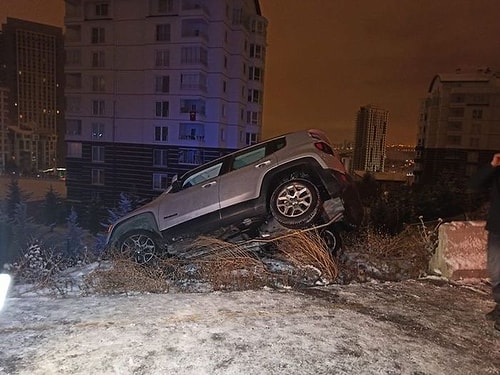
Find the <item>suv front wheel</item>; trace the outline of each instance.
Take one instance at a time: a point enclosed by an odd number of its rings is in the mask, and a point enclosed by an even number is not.
[[[144,264],[149,263],[160,253],[160,249],[158,236],[154,233],[146,230],[136,230],[127,233],[121,237],[118,243],[118,248],[120,253],[125,256],[130,257],[139,263]]]
[[[279,185],[271,195],[270,206],[271,213],[276,220],[281,224],[286,227],[294,229],[304,228],[314,223],[320,213],[321,203],[318,189],[314,184],[307,180],[303,179],[291,179]]]

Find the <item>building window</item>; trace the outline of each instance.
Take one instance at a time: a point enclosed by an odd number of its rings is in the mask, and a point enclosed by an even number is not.
[[[208,62],[208,52],[205,48],[199,47],[182,47],[181,52],[181,64],[202,64],[207,66]]]
[[[168,185],[168,175],[163,173],[154,173],[153,176],[153,190],[160,190],[162,191],[166,189]]]
[[[155,40],[158,41],[170,41],[170,24],[159,24],[157,25],[156,26],[156,31]]]
[[[157,11],[159,14],[163,14],[170,13],[173,11],[173,0],[156,0],[157,2]]]
[[[166,167],[167,165],[168,155],[168,151],[166,150],[155,149],[154,151],[153,149],[153,166],[160,167]]]
[[[263,58],[264,54],[264,50],[265,50],[263,46],[256,44],[250,44],[250,57],[253,58]]]
[[[258,125],[260,122],[260,112],[251,111],[247,111],[247,124]]]
[[[247,131],[246,136],[246,145],[252,145],[258,143],[258,134],[254,133],[248,133]]]
[[[168,117],[169,107],[169,102],[167,101],[157,101],[156,104],[156,108],[155,113],[156,117]]]
[[[98,17],[108,17],[109,15],[109,4],[105,3],[99,3],[95,4],[95,16]]]
[[[169,59],[170,53],[169,55],[169,50],[156,50],[155,53],[155,66],[158,67],[165,67],[169,66]]]
[[[260,91],[255,89],[249,89],[248,92],[248,102],[262,104],[262,95]]]
[[[201,150],[195,149],[181,149],[179,150],[179,154],[178,163],[180,164],[197,165],[202,164],[202,157]]]
[[[105,101],[103,100],[92,100],[92,114],[97,116],[101,116],[104,115],[105,111]]]
[[[104,170],[102,169],[92,169],[91,174],[92,172],[92,184],[95,185],[104,185]]]
[[[187,113],[196,112],[194,113],[205,115],[205,101],[200,99],[181,99],[181,105],[180,112],[183,113]]]
[[[105,67],[105,52],[103,51],[93,51],[92,54],[92,67],[96,68],[99,67]]]
[[[156,126],[155,129],[155,141],[168,141],[168,127],[166,126]]]
[[[97,92],[101,92],[105,91],[105,80],[103,76],[93,76],[92,79],[92,91]]]
[[[92,140],[102,140],[104,133],[104,124],[102,123],[92,123],[92,131],[91,136]]]
[[[67,142],[67,157],[77,158],[81,158],[82,156],[82,143],[76,142]]]
[[[249,67],[249,80],[262,81],[263,79],[263,72],[261,68],[255,67]]]
[[[483,110],[481,109],[473,109],[472,114],[472,118],[476,120],[479,120],[483,118]]]
[[[104,162],[104,147],[102,146],[92,146],[92,162],[97,162],[101,163]]]
[[[206,90],[207,84],[207,78],[205,74],[201,73],[183,73],[185,74],[181,74],[181,89],[195,89]]]
[[[95,27],[91,29],[91,43],[94,44],[104,43],[105,41],[105,29],[101,27]]]
[[[169,76],[156,76],[155,79],[155,90],[156,92],[167,93],[169,92]]]
[[[72,119],[68,119],[67,121],[66,119],[66,134],[71,135],[81,135],[82,133],[82,124],[81,120]]]

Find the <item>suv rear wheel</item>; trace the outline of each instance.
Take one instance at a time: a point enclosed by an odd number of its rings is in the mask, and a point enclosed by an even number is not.
[[[314,184],[307,180],[303,179],[290,179],[277,187],[271,195],[270,206],[271,213],[279,223],[286,227],[295,229],[302,228],[314,223],[320,213],[321,203],[318,189]]]

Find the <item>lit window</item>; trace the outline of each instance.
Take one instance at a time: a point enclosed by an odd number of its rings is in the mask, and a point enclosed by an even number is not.
[[[92,140],[100,140],[103,138],[104,132],[104,124],[102,123],[92,123],[92,132],[91,136]]]
[[[82,144],[78,142],[67,142],[67,157],[77,158],[81,158],[82,156]]]

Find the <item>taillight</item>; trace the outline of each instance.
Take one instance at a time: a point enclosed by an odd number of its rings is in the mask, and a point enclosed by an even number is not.
[[[314,144],[317,149],[321,151],[330,155],[334,155],[332,148],[330,146],[323,142],[317,142]]]

